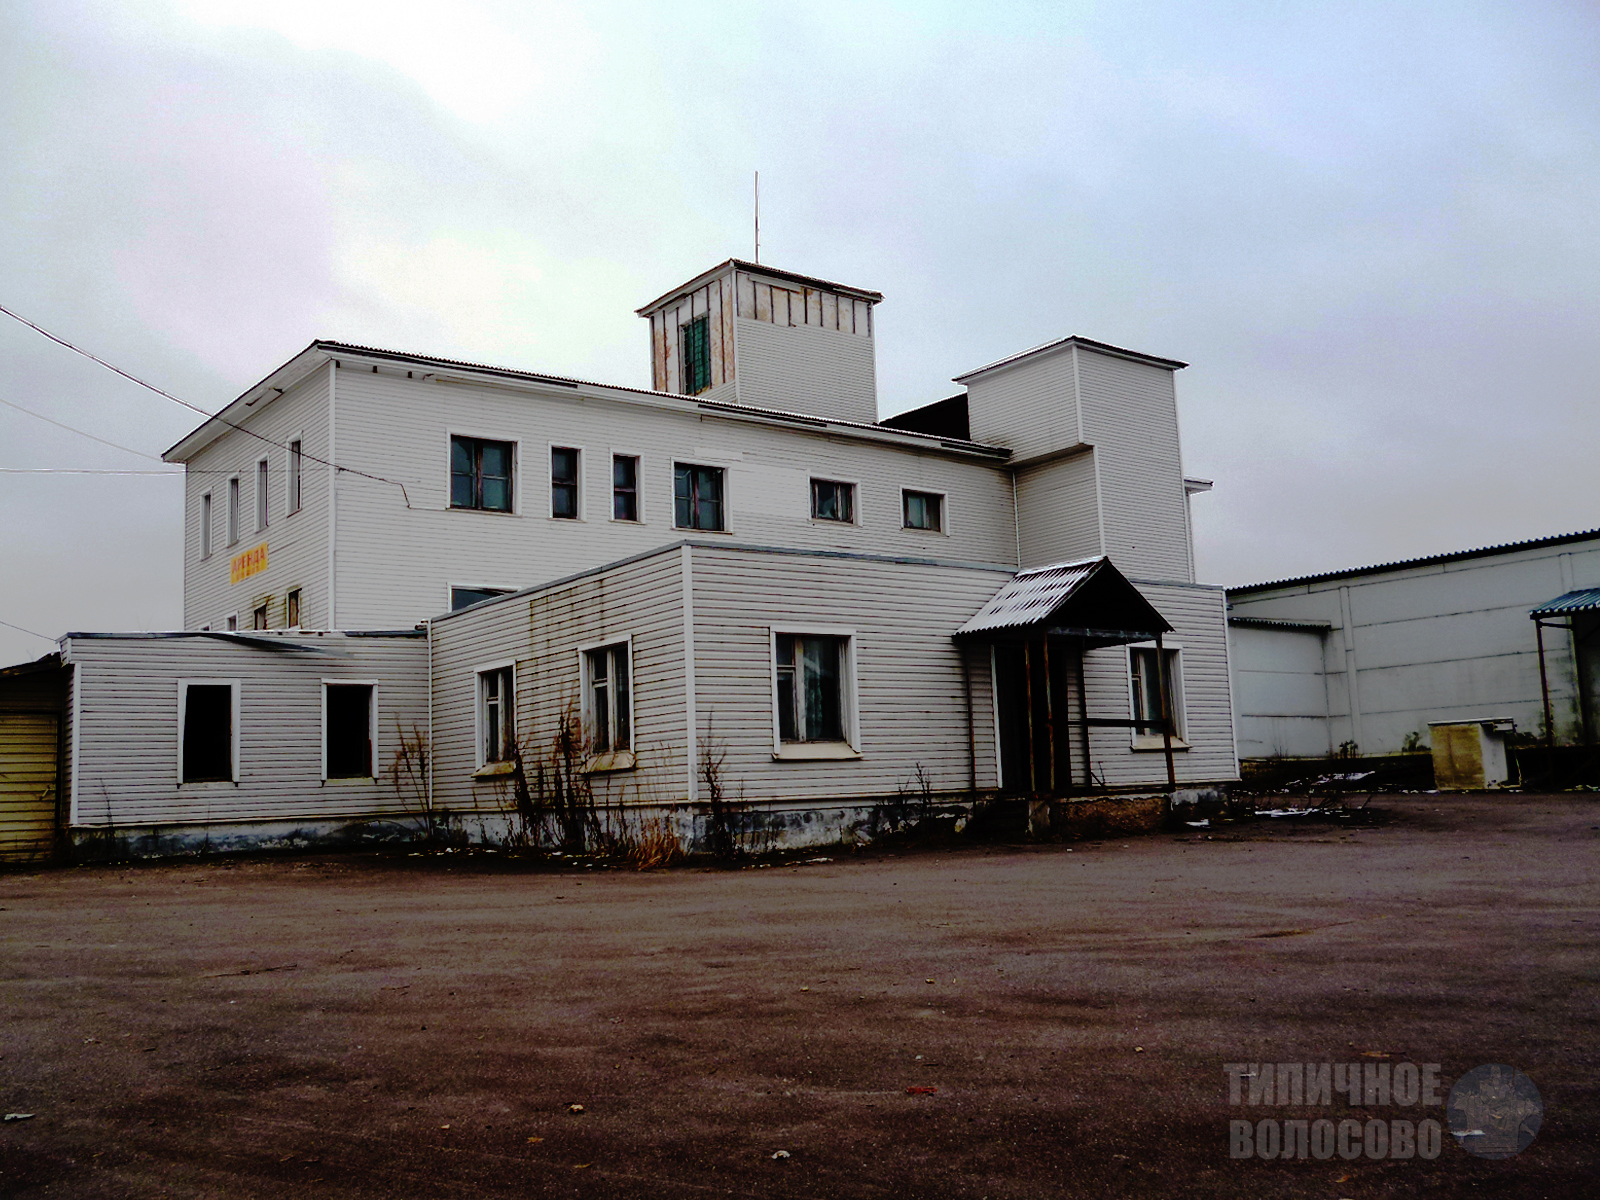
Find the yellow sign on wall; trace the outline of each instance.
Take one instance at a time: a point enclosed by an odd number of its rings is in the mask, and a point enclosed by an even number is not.
[[[242,552],[232,557],[230,573],[232,584],[237,584],[243,580],[265,571],[268,564],[268,547],[265,542],[253,548]]]

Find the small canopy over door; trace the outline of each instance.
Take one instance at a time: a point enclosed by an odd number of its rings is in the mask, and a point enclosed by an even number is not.
[[[1533,609],[1529,614],[1535,625],[1539,657],[1546,740],[1547,745],[1555,745],[1558,722],[1553,712],[1547,656],[1546,629],[1563,629],[1570,634],[1576,685],[1577,718],[1576,725],[1584,742],[1592,744],[1600,740],[1600,587],[1570,591]]]
[[[998,722],[1001,789],[1014,794],[1068,795],[1094,789],[1089,762],[1088,729],[1095,726],[1137,727],[1165,735],[1168,787],[1176,787],[1171,748],[1171,703],[1164,672],[1155,672],[1156,720],[1089,718],[1084,685],[1083,653],[1091,648],[1155,641],[1159,663],[1162,638],[1173,628],[1146,598],[1104,556],[1021,571],[954,634],[957,640],[991,647]]]

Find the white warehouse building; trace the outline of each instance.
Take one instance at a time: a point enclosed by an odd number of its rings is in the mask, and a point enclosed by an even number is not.
[[[364,842],[444,819],[475,837],[502,834],[537,762],[566,736],[569,764],[604,803],[654,815],[698,845],[707,809],[724,792],[778,843],[826,842],[871,827],[912,788],[966,810],[1000,796],[1056,799],[1208,787],[1237,778],[1223,590],[1195,581],[1188,496],[1210,485],[1183,476],[1173,377],[1185,364],[1070,336],[959,376],[962,393],[886,421],[877,420],[873,293],[732,259],[638,310],[650,325],[652,389],[633,389],[329,341],[315,341],[173,447],[165,457],[186,466],[184,630],[175,634],[66,635],[58,657],[64,683],[57,829],[69,843],[112,837],[150,854],[220,846]]]

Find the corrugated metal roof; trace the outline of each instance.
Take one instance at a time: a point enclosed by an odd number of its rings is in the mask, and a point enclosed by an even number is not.
[[[1021,572],[1010,581],[977,613],[962,626],[958,633],[967,634],[1032,625],[1043,620],[1085,582],[1105,558],[1096,558],[1054,565]]]
[[[1600,539],[1600,528],[1570,533],[1439,554],[1317,574],[1307,575],[1227,588],[1228,596],[1240,595],[1290,586],[1321,582],[1420,567],[1595,539]]]
[[[1600,588],[1589,588],[1568,592],[1532,610],[1529,616],[1534,617],[1600,610]]]

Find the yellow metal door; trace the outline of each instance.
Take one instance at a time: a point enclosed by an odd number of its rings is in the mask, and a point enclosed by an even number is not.
[[[47,857],[54,848],[58,791],[58,716],[49,712],[0,712],[0,861],[25,861]]]

